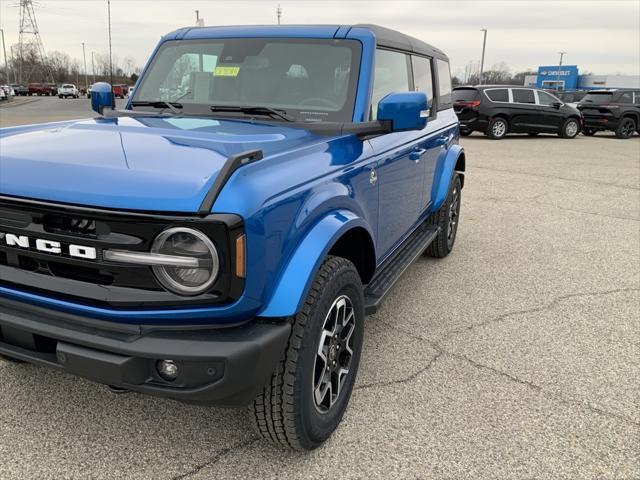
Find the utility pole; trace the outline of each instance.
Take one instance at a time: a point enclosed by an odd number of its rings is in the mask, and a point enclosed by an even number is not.
[[[88,89],[88,80],[87,65],[86,61],[85,44],[86,43],[82,42],[83,55],[84,65],[85,86],[85,89],[89,90]]]
[[[107,0],[108,6],[108,22],[109,44],[109,66],[110,84],[113,85],[113,71],[112,54],[112,50],[111,27],[111,19],[110,0]]]
[[[196,16],[196,26],[200,27],[204,27],[204,19],[200,17],[199,12],[199,10],[195,10]]]
[[[279,26],[281,23],[282,9],[279,3],[276,10],[277,18],[277,22]]]
[[[487,29],[480,29],[480,31],[484,32],[483,43],[481,60],[480,67],[479,80],[479,84],[482,85],[483,83],[483,73],[484,63],[486,44],[487,33]]]
[[[1,36],[2,40],[4,57],[5,66],[5,70],[6,82],[7,84],[11,83],[10,80],[8,65],[6,49],[6,46],[4,34],[4,30],[0,29]]]
[[[567,52],[565,51],[560,51],[562,52],[558,52],[560,56],[558,70],[557,74],[556,91],[560,91],[560,79],[563,57]]]
[[[10,47],[12,62],[13,69],[14,83],[17,84],[18,82],[17,73],[16,62],[16,58],[13,45]]]
[[[94,53],[95,52],[91,51],[91,55],[92,73],[92,79],[93,79],[92,83],[94,83],[96,82],[95,75],[95,68],[94,57]]]

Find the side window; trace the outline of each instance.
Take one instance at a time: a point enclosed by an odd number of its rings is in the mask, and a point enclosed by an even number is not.
[[[431,63],[431,59],[425,57],[411,56],[412,62],[414,81],[414,86],[416,91],[422,92],[426,93],[429,104],[433,106],[433,81]]]
[[[513,102],[516,103],[535,104],[535,98],[533,90],[525,89],[512,89],[513,97]]]
[[[441,110],[451,108],[452,104],[452,96],[451,94],[452,88],[450,70],[448,62],[439,59],[437,60],[438,80],[438,91],[439,95],[438,106],[438,110]]]
[[[540,105],[550,106],[559,101],[558,99],[557,99],[553,96],[547,93],[542,91],[538,91],[538,96]],[[565,101],[570,102],[572,97],[570,94],[565,97]]]
[[[634,104],[639,105],[640,103],[640,91],[635,91],[634,94]]]
[[[485,92],[489,99],[495,102],[508,102],[509,98],[508,89],[493,89],[487,90]]]
[[[380,49],[376,51],[374,80],[371,107],[371,117],[374,121],[377,116],[377,108],[380,100],[390,93],[395,92],[405,92],[410,91],[410,86],[408,64],[408,59],[407,54]]]
[[[618,103],[625,104],[629,104],[633,103],[633,97],[632,92],[625,92],[620,95],[620,96],[618,100]]]

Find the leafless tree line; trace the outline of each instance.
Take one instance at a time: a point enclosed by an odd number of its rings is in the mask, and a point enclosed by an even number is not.
[[[11,53],[7,59],[7,66],[3,62],[0,66],[0,83],[13,83],[26,85],[31,82],[38,82],[42,83],[51,82],[58,84],[65,83],[72,83],[86,88],[84,63],[82,59],[72,58],[68,53],[57,51],[51,51],[47,53],[46,63],[42,61],[35,44],[30,43],[23,46],[22,55],[20,55],[18,44],[10,48]],[[124,57],[121,61],[117,56],[113,56],[112,76],[108,53],[96,53],[87,57],[86,74],[86,81],[89,85],[98,81],[112,81],[116,84],[121,83],[134,83],[141,70],[132,57]]]

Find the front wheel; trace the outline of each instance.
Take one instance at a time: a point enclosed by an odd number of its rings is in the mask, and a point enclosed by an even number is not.
[[[358,369],[363,340],[364,322],[364,301],[362,284],[355,266],[344,258],[330,256],[323,263],[314,280],[302,309],[292,320],[292,329],[287,348],[270,381],[256,398],[250,409],[258,430],[262,437],[287,448],[298,450],[311,450],[322,444],[338,426],[348,405]]]
[[[488,128],[486,134],[492,139],[496,140],[501,139],[505,137],[508,131],[508,123],[504,118],[500,117],[493,117],[489,123]]]
[[[626,139],[632,136],[636,129],[636,125],[634,120],[629,117],[624,117],[620,122],[615,132],[616,137],[622,139]]]
[[[459,175],[456,173],[450,185],[447,198],[438,211],[431,214],[427,220],[428,224],[439,227],[440,231],[434,241],[425,249],[425,254],[430,257],[439,258],[445,258],[452,250],[454,245],[460,218],[461,195],[462,183]]]
[[[576,137],[580,131],[580,125],[578,120],[574,118],[568,118],[564,123],[561,129],[560,134],[562,138],[572,139]]]
[[[597,130],[594,128],[584,127],[582,130],[582,134],[586,136],[593,136],[596,134]]]

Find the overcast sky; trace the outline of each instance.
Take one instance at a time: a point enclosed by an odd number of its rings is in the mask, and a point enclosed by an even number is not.
[[[195,24],[195,9],[199,9],[207,25],[258,24],[276,23],[276,8],[279,2],[283,10],[282,23],[316,23],[337,24],[374,23],[396,29],[419,38],[444,50],[451,57],[453,74],[461,75],[469,62],[479,62],[482,43],[480,28],[488,29],[485,68],[504,61],[514,72],[542,65],[557,64],[559,50],[567,51],[564,64],[577,64],[582,72],[589,71],[599,74],[640,74],[640,0],[614,1],[572,0],[504,1],[460,0],[438,1],[348,1],[192,0],[111,0],[113,51],[118,58],[131,57],[142,66],[161,36],[175,28]],[[82,59],[81,41],[86,43],[87,53],[108,51],[107,0],[38,0],[36,14],[45,49],[65,51],[75,58]],[[18,42],[19,0],[0,0],[0,28],[4,29],[7,46]]]

